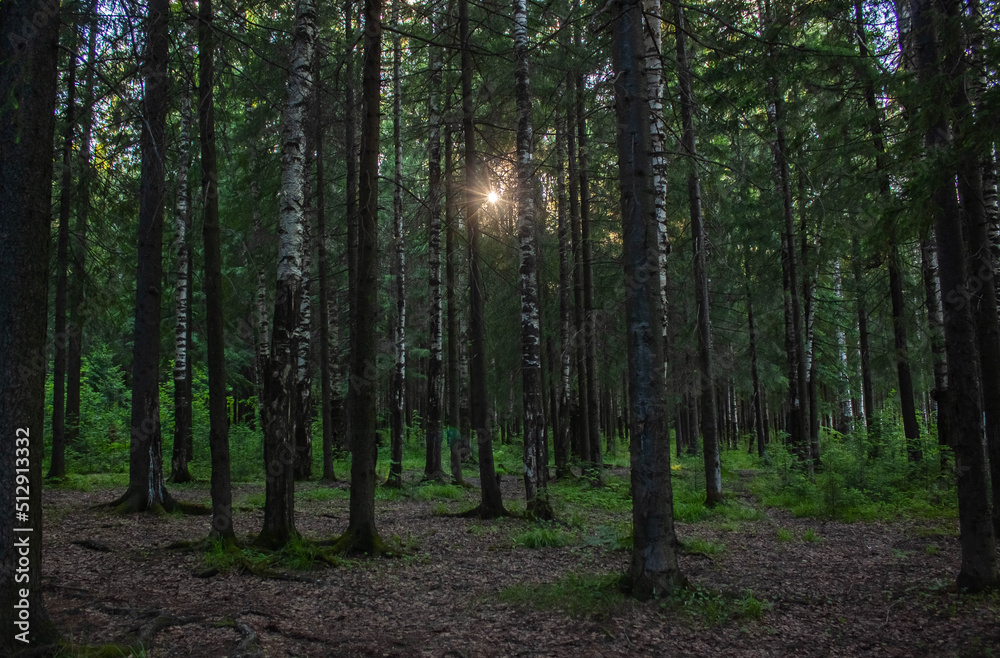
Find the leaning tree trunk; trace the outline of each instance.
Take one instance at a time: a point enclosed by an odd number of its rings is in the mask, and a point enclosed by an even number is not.
[[[429,298],[429,352],[427,382],[426,447],[425,478],[444,479],[442,464],[442,439],[443,337],[441,275],[441,210],[443,191],[441,172],[441,91],[443,72],[443,62],[440,48],[432,45],[429,52],[430,84],[428,99],[428,116],[429,128],[428,151],[429,194],[428,205],[428,276]],[[440,19],[435,15],[434,22],[439,23]]]
[[[298,363],[298,348],[295,335],[304,292],[305,264],[306,144],[306,116],[313,84],[313,51],[317,33],[316,12],[313,0],[299,0],[295,21],[282,132],[281,201],[279,215],[279,256],[272,333],[268,366],[264,374],[265,435],[264,456],[266,474],[264,520],[257,544],[272,548],[282,547],[297,535],[294,522],[295,402],[295,380]]]
[[[214,32],[213,24],[214,15],[211,0],[199,0],[198,40],[199,44],[199,123],[201,146],[202,192],[204,215],[203,235],[204,243],[204,288],[206,303],[207,347],[210,431],[212,519],[211,536],[233,541],[235,537],[232,521],[230,462],[228,431],[225,348],[225,330],[223,310],[221,244],[218,202],[218,173],[215,140],[214,101]]]
[[[938,251],[949,383],[947,393],[940,407],[947,420],[951,445],[955,453],[962,560],[957,586],[974,591],[997,586],[1000,582],[997,564],[997,552],[989,508],[987,475],[983,455],[983,412],[977,365],[976,332],[971,310],[962,294],[969,282],[965,249],[962,237],[960,210],[951,171],[945,163],[943,169],[934,179],[931,200]],[[925,145],[928,162],[947,163],[948,159],[942,156],[951,147],[946,110],[952,100],[941,79],[942,67],[937,48],[937,26],[944,18],[931,0],[912,0],[911,7],[918,66],[918,83],[934,93],[922,114],[919,125],[926,126]],[[952,72],[961,55],[962,42],[960,35],[950,34],[951,39],[941,39],[947,48],[944,58],[944,69]]]
[[[541,333],[539,317],[539,292],[537,282],[537,256],[532,160],[533,135],[531,118],[532,104],[530,87],[528,25],[526,0],[514,0],[515,93],[518,119],[517,128],[516,181],[518,232],[520,257],[521,335],[521,353],[523,428],[523,457],[527,515],[537,519],[552,519],[553,513],[547,495],[545,449],[545,425],[541,360]]]
[[[702,213],[700,180],[697,170],[698,157],[694,121],[695,104],[692,88],[692,77],[686,45],[686,26],[684,13],[680,3],[674,0],[674,12],[677,28],[676,45],[683,131],[682,142],[688,165],[688,186],[689,208],[692,230],[699,363],[701,392],[701,419],[706,479],[706,505],[711,507],[722,501],[721,465],[717,421],[715,414],[715,388],[709,291],[707,265],[707,238]]]
[[[192,479],[188,467],[188,445],[193,443],[192,420],[192,388],[188,373],[188,336],[191,319],[189,264],[191,253],[188,235],[191,228],[191,192],[188,178],[190,163],[192,116],[191,104],[193,68],[195,57],[192,31],[186,21],[183,30],[183,68],[180,116],[181,121],[177,173],[177,193],[174,249],[176,255],[175,313],[175,359],[173,372],[174,388],[174,439],[171,463],[171,481],[178,483],[188,482]]]
[[[376,401],[377,392],[376,347],[375,340],[378,310],[378,175],[380,104],[381,16],[382,0],[365,0],[365,38],[362,80],[363,112],[359,189],[360,206],[357,260],[357,296],[356,335],[352,341],[351,370],[349,385],[353,392],[351,415],[352,447],[351,484],[348,529],[336,545],[341,551],[373,554],[382,548],[375,525],[374,496],[376,482],[377,440]]]
[[[169,3],[165,0],[151,0],[147,7],[146,49],[144,61],[144,87],[142,131],[140,137],[141,164],[138,235],[138,265],[136,281],[136,306],[134,326],[132,407],[130,424],[131,436],[128,491],[114,503],[126,511],[135,512],[153,509],[173,509],[175,503],[165,488],[162,465],[162,444],[159,411],[159,362],[162,273],[162,240],[165,188],[165,132],[168,92],[168,33]]]
[[[67,360],[66,411],[65,415],[67,443],[71,443],[78,437],[82,370],[82,335],[85,321],[84,304],[84,289],[86,254],[86,238],[90,204],[90,187],[94,173],[91,160],[91,143],[95,100],[94,81],[94,70],[96,66],[96,47],[98,30],[96,0],[92,0],[88,8],[89,23],[87,67],[85,77],[86,98],[82,122],[80,155],[81,173],[74,241],[71,250],[73,276],[68,281],[69,330]]]
[[[400,73],[401,59],[401,42],[399,32],[395,31],[393,35],[393,134],[394,156],[393,219],[393,241],[395,256],[395,323],[393,327],[393,339],[395,351],[395,362],[392,379],[390,466],[387,485],[398,487],[402,486],[402,454],[404,423],[406,380],[406,342],[405,325],[406,315],[405,292],[405,238],[403,228],[402,185],[402,149],[401,128],[402,106]],[[398,29],[399,0],[394,0],[392,10],[392,24]]]
[[[464,215],[468,229],[470,276],[470,315],[469,326],[470,338],[471,422],[479,450],[481,503],[472,513],[484,519],[495,518],[504,514],[500,488],[496,476],[491,435],[489,431],[489,413],[486,380],[484,293],[479,250],[479,212],[482,201],[478,177],[478,156],[475,149],[475,130],[473,109],[472,82],[473,65],[467,0],[458,0],[461,49],[463,127],[465,147],[465,168],[466,182],[464,200]]]
[[[43,538],[42,501],[43,428],[45,412],[45,360],[49,270],[49,241],[53,163],[52,155],[57,84],[58,4],[37,1],[5,2],[0,7],[0,24],[5,28],[0,44],[0,110],[0,257],[0,353],[0,426],[5,434],[0,443],[0,547],[0,654],[52,647],[59,638],[44,604],[41,566]],[[18,606],[23,597],[29,600],[30,620],[20,620]],[[16,501],[18,485],[28,487],[27,500]],[[27,560],[27,570],[17,575],[18,559]],[[22,551],[13,547],[26,543],[26,555]],[[27,516],[16,520],[15,510]]]
[[[649,108],[644,99],[646,81],[643,52],[641,7],[636,0],[617,0],[612,28],[620,192],[624,234],[630,415],[633,434],[631,445],[631,489],[633,504],[633,545],[629,578],[634,595],[642,599],[669,593],[684,582],[677,563],[677,541],[673,524],[669,442],[661,416],[666,413],[662,392],[664,385],[660,315],[660,292],[656,276],[659,260],[653,181],[651,177]]]
[[[77,20],[70,27],[72,34],[68,65],[66,109],[66,122],[63,135],[62,166],[60,185],[59,222],[56,262],[57,276],[54,321],[53,413],[52,418],[52,440],[49,477],[63,477],[65,473],[66,426],[65,421],[65,387],[67,360],[67,284],[69,225],[73,183],[72,160],[73,139],[76,127],[76,74],[78,50]]]

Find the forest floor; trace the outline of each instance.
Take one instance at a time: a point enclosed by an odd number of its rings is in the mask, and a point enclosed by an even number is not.
[[[615,469],[599,492],[584,480],[553,485],[553,499],[562,523],[541,525],[513,517],[488,522],[445,515],[474,507],[479,492],[450,486],[416,484],[417,472],[402,492],[380,489],[376,505],[380,534],[405,548],[399,557],[344,560],[336,565],[302,570],[283,568],[265,578],[235,567],[216,572],[205,552],[170,548],[172,543],[206,536],[209,522],[205,516],[151,515],[123,516],[97,504],[112,501],[121,491],[98,483],[87,492],[48,487],[44,493],[45,593],[49,612],[67,640],[82,645],[143,645],[133,654],[152,656],[766,656],[988,656],[1000,654],[1000,601],[996,594],[967,596],[952,586],[960,560],[955,519],[847,523],[798,518],[781,509],[763,509],[743,485],[754,475],[744,471],[731,487],[731,502],[696,523],[677,523],[681,569],[692,585],[686,590],[657,601],[637,603],[620,594],[615,577],[628,569],[629,513],[627,470]],[[328,539],[347,528],[347,485],[310,482],[297,486],[296,529],[308,539]],[[248,542],[262,523],[263,484],[234,485],[234,518],[238,535]],[[206,504],[207,482],[170,487],[176,499]],[[506,504],[524,509],[521,478],[507,476],[501,483]]]

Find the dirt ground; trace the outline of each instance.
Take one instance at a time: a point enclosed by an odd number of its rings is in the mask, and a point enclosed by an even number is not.
[[[699,590],[733,598],[748,590],[766,606],[761,618],[689,613],[676,604],[622,602],[608,613],[571,615],[557,609],[502,602],[497,593],[514,585],[551,583],[568,574],[606,574],[626,571],[630,552],[584,540],[586,529],[568,530],[580,539],[565,547],[534,549],[517,546],[512,538],[533,526],[517,517],[490,522],[442,516],[442,501],[404,498],[376,502],[380,534],[410,547],[404,557],[350,561],[340,567],[288,572],[285,578],[264,578],[231,569],[206,578],[204,554],[168,548],[169,544],[207,535],[207,516],[120,516],[95,504],[112,500],[120,491],[67,491],[45,490],[45,595],[50,614],[67,639],[91,645],[143,641],[142,656],[671,656],[1000,656],[1000,601],[996,595],[963,596],[951,586],[960,560],[956,522],[841,523],[795,518],[781,510],[767,510],[762,519],[731,524],[677,524],[681,542],[697,538],[725,548],[712,556],[682,552],[679,566]],[[311,500],[297,499],[297,529],[309,539],[328,539],[346,529],[348,499]],[[234,492],[236,532],[243,540],[261,528],[262,485],[236,485]],[[196,503],[208,500],[207,484],[171,489],[174,497]],[[504,501],[524,501],[520,480],[510,477],[503,480]],[[449,510],[469,509],[479,493],[471,492],[466,500],[445,502]],[[299,491],[321,486],[307,482]]]

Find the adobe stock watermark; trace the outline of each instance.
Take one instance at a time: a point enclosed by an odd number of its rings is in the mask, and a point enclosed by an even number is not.
[[[30,526],[31,513],[30,504],[30,432],[28,428],[18,428],[15,432],[15,459],[13,544],[12,552],[15,558],[14,579],[17,590],[14,597],[14,637],[17,641],[27,644],[29,640],[31,613],[30,581],[31,575],[31,543],[33,530]]]

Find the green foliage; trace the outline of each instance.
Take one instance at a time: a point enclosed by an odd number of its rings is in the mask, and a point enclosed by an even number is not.
[[[751,590],[745,590],[739,595],[711,590],[698,584],[692,584],[674,591],[660,603],[662,608],[674,610],[700,620],[708,626],[717,626],[731,619],[760,620],[772,606],[770,602],[758,599]]]
[[[589,617],[606,618],[622,610],[626,603],[623,587],[624,580],[622,576],[613,574],[584,574],[571,573],[551,583],[542,584],[524,583],[500,590],[495,596],[499,601],[540,610],[560,610],[572,617],[577,618]]]
[[[598,525],[584,537],[584,544],[590,546],[598,546],[606,548],[609,550],[630,550],[633,545],[633,535],[630,523],[617,523],[611,524]]]
[[[791,530],[784,528],[779,528],[776,532],[776,536],[779,541],[784,542],[791,542],[794,538],[794,534]]]
[[[802,539],[807,542],[818,542],[822,541],[822,537],[819,536],[812,528],[805,530],[802,536]]]
[[[296,497],[303,500],[316,501],[341,500],[348,500],[350,493],[348,488],[341,488],[319,487],[321,488],[310,489],[303,491],[296,492]]]
[[[426,501],[438,499],[459,500],[466,498],[466,490],[459,486],[453,485],[447,485],[432,483],[427,483],[416,488],[414,492],[414,498],[419,501]]]
[[[533,528],[514,537],[513,541],[515,545],[533,549],[537,549],[555,547],[562,547],[572,543],[576,540],[572,535],[558,528],[552,527],[546,525]]]
[[[682,548],[686,553],[696,555],[712,556],[720,554],[725,551],[725,544],[714,542],[696,537],[690,539],[681,541]]]

